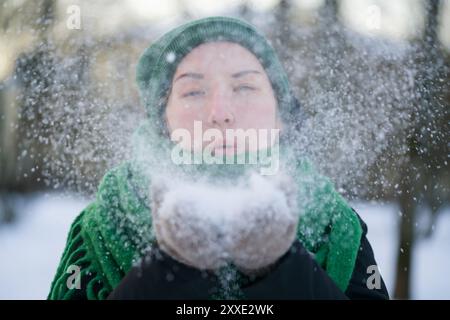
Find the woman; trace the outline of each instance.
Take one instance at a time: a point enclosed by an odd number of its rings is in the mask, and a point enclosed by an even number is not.
[[[265,38],[246,22],[228,17],[209,17],[182,25],[162,36],[143,53],[137,67],[137,82],[149,117],[136,131],[134,137],[134,154],[131,160],[108,172],[99,187],[96,199],[77,217],[72,225],[64,252],[49,294],[49,299],[215,299],[227,298],[260,299],[389,299],[382,277],[372,283],[373,268],[376,264],[371,247],[366,237],[367,227],[356,213],[334,189],[330,181],[316,172],[311,164],[295,147],[295,139],[302,117],[300,105],[293,95],[286,75],[273,49]],[[277,135],[260,136],[245,143],[231,141],[225,132],[239,129],[281,133],[278,142]],[[243,186],[238,182],[248,178],[248,173],[262,168],[269,163],[269,176],[255,178]],[[212,202],[213,211],[225,213],[218,224],[202,206],[206,202]],[[181,164],[177,156],[182,150],[202,161]],[[174,181],[181,178],[191,186],[203,178],[209,187],[192,189]],[[197,158],[198,154],[212,156],[213,160],[231,158],[233,165]],[[219,135],[206,139],[196,131],[199,127]],[[256,153],[257,162],[248,164],[250,157]],[[261,201],[252,202],[255,196]]]

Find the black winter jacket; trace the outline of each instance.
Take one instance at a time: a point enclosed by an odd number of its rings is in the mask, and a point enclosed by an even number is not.
[[[369,266],[376,264],[372,248],[366,236],[367,232],[367,225],[358,215],[363,231],[360,248],[350,282],[345,292],[341,291],[327,274],[297,239],[291,249],[271,267],[270,271],[259,277],[251,280],[241,287],[245,299],[257,300],[262,299],[282,299],[286,300],[301,299],[390,299],[383,279],[380,280],[381,285],[379,289],[369,289],[367,285],[367,278],[373,274],[367,271]],[[218,286],[218,277],[213,273],[199,270],[180,263],[155,247],[139,264],[131,269],[120,283],[109,296],[108,299],[162,299],[179,300],[210,299],[211,295]]]

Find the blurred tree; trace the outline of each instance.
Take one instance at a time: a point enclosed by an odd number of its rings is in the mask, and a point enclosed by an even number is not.
[[[48,144],[42,138],[42,126],[49,128],[50,124],[46,123],[46,113],[51,106],[54,99],[51,88],[54,84],[56,59],[54,54],[55,48],[49,37],[55,18],[55,0],[41,0],[36,8],[37,14],[36,20],[31,22],[36,33],[36,44],[30,51],[24,52],[18,57],[14,76],[17,81],[18,89],[17,99],[19,104],[17,110],[18,114],[17,147],[21,150],[16,162],[16,171],[17,188],[22,191],[29,191],[43,186],[41,171],[36,169],[43,168],[43,159],[48,150]]]
[[[0,208],[3,207],[3,222],[13,221],[15,215],[9,199],[10,192],[21,192],[33,190],[42,184],[40,171],[35,169],[42,166],[41,160],[45,150],[33,134],[37,133],[37,125],[42,119],[39,114],[40,106],[46,104],[49,93],[48,89],[52,82],[52,58],[50,52],[52,46],[46,41],[54,20],[54,10],[55,4],[53,0],[42,0],[32,4],[26,1],[21,5],[2,15],[4,19],[3,28],[8,28],[14,21],[18,21],[25,26],[29,26],[35,35],[38,45],[32,50],[21,55],[17,60],[13,78],[4,83],[0,92],[0,106],[2,113],[0,120],[0,130],[4,135],[0,142],[0,171],[2,171],[0,186]],[[31,7],[32,11],[22,9]]]
[[[427,1],[426,12],[426,26],[422,37],[419,41],[415,55],[418,66],[418,71],[415,81],[416,93],[415,102],[418,107],[414,108],[410,116],[414,125],[407,136],[409,151],[400,169],[401,174],[400,185],[401,193],[399,199],[401,215],[399,226],[399,246],[397,254],[396,277],[394,297],[398,299],[409,299],[411,294],[411,277],[412,259],[414,245],[420,238],[420,227],[419,206],[422,205],[421,215],[427,214],[422,206],[429,206],[429,223],[422,235],[430,236],[435,225],[437,215],[441,206],[449,199],[449,186],[450,176],[447,163],[449,134],[449,103],[444,99],[445,91],[449,88],[443,84],[450,82],[446,58],[437,36],[440,0]]]

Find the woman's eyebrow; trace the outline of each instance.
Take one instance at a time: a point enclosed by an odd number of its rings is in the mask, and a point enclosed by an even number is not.
[[[189,73],[184,73],[177,77],[174,82],[175,82],[180,79],[186,77],[190,77],[196,79],[202,79],[204,78],[203,74],[197,73],[187,72]]]
[[[256,70],[245,70],[232,74],[233,79],[234,78],[238,78],[247,74],[252,73],[260,74],[260,72]]]

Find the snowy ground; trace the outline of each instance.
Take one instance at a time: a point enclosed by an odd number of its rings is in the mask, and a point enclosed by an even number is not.
[[[412,299],[450,299],[450,278],[448,274],[450,266],[450,208],[447,206],[438,218],[433,236],[429,239],[422,239],[416,245],[413,257],[412,272]],[[353,208],[359,213],[368,226],[368,238],[373,248],[380,271],[391,295],[394,289],[397,242],[398,205],[391,204],[352,203]]]
[[[17,204],[20,215],[17,223],[7,226],[0,226],[0,299],[45,299],[66,240],[66,236],[71,222],[89,201],[81,199],[55,194],[38,194],[24,198],[18,198]],[[413,299],[450,299],[450,278],[447,273],[450,268],[450,207],[438,217],[435,233],[431,239],[421,241],[417,245],[414,257],[413,274]],[[378,264],[390,292],[393,288],[395,260],[395,251],[397,247],[396,225],[398,218],[398,208],[394,204],[352,203],[353,207],[357,210],[368,225],[369,229],[368,237],[373,247]]]

